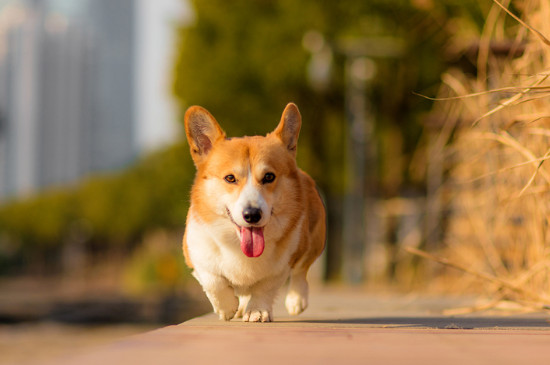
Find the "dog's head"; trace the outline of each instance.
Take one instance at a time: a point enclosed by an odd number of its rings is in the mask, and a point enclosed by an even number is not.
[[[277,128],[266,136],[259,136],[235,138],[228,138],[215,119],[207,110],[198,106],[189,107],[185,115],[185,128],[193,160],[197,169],[195,189],[193,197],[194,201],[198,200],[202,216],[213,220],[222,217],[230,220],[235,227],[240,240],[243,253],[250,257],[260,256],[264,249],[264,229],[279,212],[284,206],[285,202],[296,200],[294,183],[298,172],[295,161],[297,142],[301,125],[301,118],[297,105],[290,103],[285,108]]]

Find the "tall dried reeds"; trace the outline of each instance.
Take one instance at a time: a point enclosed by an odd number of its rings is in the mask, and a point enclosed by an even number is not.
[[[550,2],[546,0],[513,0],[514,12],[508,10],[509,1],[494,1],[494,6],[488,15],[477,49],[477,75],[473,76],[458,70],[451,70],[443,76],[443,85],[440,97],[434,107],[445,115],[443,128],[432,144],[440,146],[441,156],[431,158],[441,162],[446,175],[437,196],[442,200],[447,213],[443,249],[433,255],[417,251],[415,253],[453,268],[447,269],[439,276],[447,288],[485,293],[493,299],[493,304],[501,300],[511,300],[524,306],[545,309],[550,305],[550,165],[550,105]]]

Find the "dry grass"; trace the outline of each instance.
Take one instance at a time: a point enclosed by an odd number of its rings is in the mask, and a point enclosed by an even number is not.
[[[443,77],[444,86],[435,108],[445,111],[445,125],[434,144],[450,141],[443,150],[442,165],[448,173],[438,195],[450,212],[446,220],[444,249],[434,255],[418,251],[412,252],[443,264],[446,269],[439,275],[442,285],[454,291],[473,291],[486,294],[493,300],[481,309],[495,305],[502,300],[514,301],[526,308],[547,309],[550,302],[550,235],[548,231],[550,214],[550,143],[550,24],[550,2],[543,0],[513,1],[514,7],[522,13],[514,14],[507,10],[508,2],[495,1],[480,39],[480,47],[477,59],[478,75],[474,78],[453,69]],[[525,49],[520,57],[493,55],[490,50],[491,42],[511,39],[510,54],[520,47]]]

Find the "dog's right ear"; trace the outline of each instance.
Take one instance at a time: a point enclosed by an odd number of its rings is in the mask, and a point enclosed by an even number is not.
[[[185,112],[185,130],[190,147],[191,155],[196,166],[198,166],[210,151],[217,140],[225,138],[225,133],[221,128],[213,116],[205,109],[199,106],[192,106]]]

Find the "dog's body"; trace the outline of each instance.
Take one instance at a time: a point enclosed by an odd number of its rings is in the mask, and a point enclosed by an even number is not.
[[[312,179],[298,168],[295,161],[296,145],[301,124],[301,117],[296,106],[290,103],[285,109],[278,127],[266,136],[228,138],[210,113],[200,107],[190,107],[185,116],[186,133],[197,172],[191,194],[191,201],[183,243],[185,259],[203,288],[220,319],[229,320],[234,317],[242,317],[244,321],[271,321],[273,301],[278,290],[290,275],[290,285],[285,302],[289,314],[300,314],[308,306],[308,286],[306,277],[309,267],[322,252],[325,240],[325,210]]]

